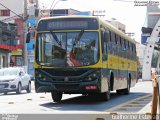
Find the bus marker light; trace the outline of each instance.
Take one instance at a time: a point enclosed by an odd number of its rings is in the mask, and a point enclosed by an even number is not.
[[[92,90],[97,89],[97,86],[95,85],[89,85],[91,86],[86,86],[85,89],[88,90]]]

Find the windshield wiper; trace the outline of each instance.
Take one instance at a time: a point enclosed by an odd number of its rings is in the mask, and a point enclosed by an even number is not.
[[[77,43],[78,42],[79,42],[84,32],[84,30],[81,30],[79,34],[77,34],[79,35],[75,37],[75,40],[73,44],[73,48]]]
[[[51,34],[55,40],[58,44],[58,45],[62,46],[61,41],[60,42],[57,36],[54,32],[50,31]]]

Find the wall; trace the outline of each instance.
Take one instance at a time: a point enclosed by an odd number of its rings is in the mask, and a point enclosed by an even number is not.
[[[18,15],[23,13],[23,11],[24,7],[22,6],[24,6],[23,3],[24,0],[0,0],[1,5],[2,4],[13,11],[17,14],[18,14]],[[0,16],[0,20],[3,20],[10,17],[16,16],[14,13],[10,12],[10,16]],[[0,5],[0,10],[5,9],[7,8],[4,8],[4,7]],[[15,22],[13,20],[9,22]]]

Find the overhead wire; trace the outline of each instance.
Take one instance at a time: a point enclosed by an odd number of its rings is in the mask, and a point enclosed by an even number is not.
[[[14,14],[19,17],[20,17],[22,21],[25,21],[25,18],[24,20],[25,15],[24,17],[17,14],[17,13],[7,7],[1,3],[0,4],[0,5],[9,10]],[[8,18],[6,18],[2,20],[0,20],[2,23],[3,21],[4,20]],[[35,25],[34,23],[30,22],[28,23],[32,23],[30,24]],[[10,16],[8,19],[11,18]],[[28,22],[28,21],[27,20],[27,22]]]
[[[55,1],[56,0],[53,0],[52,5],[51,3],[50,10],[51,10],[53,5]]]
[[[19,15],[15,12],[10,9],[1,3],[0,4],[0,5],[9,10],[16,15],[21,18],[22,18],[23,21],[23,17]]]

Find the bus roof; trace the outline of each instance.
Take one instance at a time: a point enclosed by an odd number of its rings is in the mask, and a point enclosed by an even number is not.
[[[126,34],[119,30],[114,26],[108,22],[106,21],[100,20],[102,24],[103,25],[108,28],[109,28],[109,30],[113,31],[117,34],[126,39],[133,43],[137,43],[135,40],[126,35]]]
[[[58,19],[65,18],[94,18],[98,20],[100,26],[100,24],[101,24],[105,26],[107,28],[109,28],[109,30],[113,31],[117,34],[126,39],[133,43],[137,43],[135,40],[127,36],[126,34],[119,30],[108,22],[106,21],[101,20],[101,19],[96,16],[57,16],[55,17],[49,17],[41,18],[38,22],[38,23],[42,20]]]

